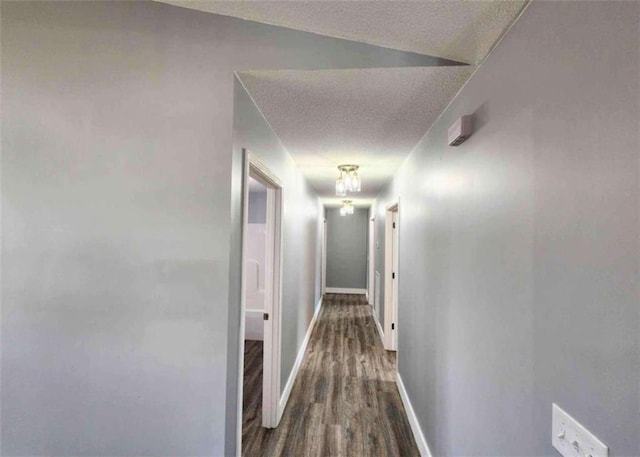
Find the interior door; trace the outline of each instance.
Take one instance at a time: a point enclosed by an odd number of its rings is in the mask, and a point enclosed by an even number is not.
[[[394,211],[392,214],[393,227],[392,225],[392,267],[393,271],[392,280],[393,323],[392,330],[392,340],[393,350],[397,350],[398,316],[398,290],[399,276],[398,272],[399,260],[399,221],[398,212]]]

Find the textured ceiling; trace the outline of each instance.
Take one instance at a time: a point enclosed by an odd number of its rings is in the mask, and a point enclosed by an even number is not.
[[[362,192],[353,196],[359,199],[371,199],[376,195],[443,110],[474,69],[470,66],[391,69],[244,72],[239,75],[243,83],[262,112],[289,151],[304,174],[321,197],[333,197],[338,164],[355,163],[361,165]]]
[[[352,0],[342,1],[310,1],[290,0],[286,1],[206,0],[160,0],[163,2],[194,9],[256,21],[341,38],[468,63],[478,63],[482,60],[525,5],[528,0],[435,0],[391,1],[387,0],[369,1]]]
[[[354,163],[361,165],[362,192],[354,195],[354,200],[361,205],[369,204],[393,175],[401,163],[426,132],[473,71],[474,66],[433,66],[439,62],[426,61],[413,67],[356,69],[350,70],[276,71],[241,72],[239,76],[258,107],[325,203],[331,205],[340,201],[334,197],[334,184],[338,173],[337,164]],[[337,1],[157,0],[164,3],[340,38],[472,64],[481,62],[529,0],[423,0],[403,1],[385,0],[371,1],[349,0]]]

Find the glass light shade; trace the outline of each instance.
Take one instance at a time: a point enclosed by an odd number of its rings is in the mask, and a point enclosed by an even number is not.
[[[350,215],[354,214],[354,208],[352,204],[349,204],[347,207],[347,209],[346,213]]]
[[[361,181],[357,172],[354,172],[352,177],[351,178],[351,191],[354,192],[360,192],[361,190]]]
[[[346,216],[347,212],[347,208],[343,206],[343,207],[340,208],[340,216]]]
[[[336,196],[340,196],[341,197],[346,196],[346,190],[345,183],[342,177],[341,177],[336,180]]]
[[[352,191],[352,178],[351,173],[347,173],[345,178],[344,179],[344,184],[346,191]]]
[[[336,182],[336,196],[342,197],[346,196],[350,192],[361,192],[361,180],[358,173],[358,165],[340,165],[338,168],[340,172],[339,178]]]

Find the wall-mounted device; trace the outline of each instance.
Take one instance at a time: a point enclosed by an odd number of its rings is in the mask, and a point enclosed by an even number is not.
[[[448,130],[448,144],[451,146],[457,146],[463,143],[467,139],[471,136],[472,130],[472,115],[464,115],[456,120],[456,121]]]

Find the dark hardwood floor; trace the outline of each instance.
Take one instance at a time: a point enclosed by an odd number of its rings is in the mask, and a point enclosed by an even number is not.
[[[262,375],[262,342],[249,341],[245,342],[245,368],[243,415],[243,455],[248,457],[261,456],[419,456],[395,382],[395,354],[384,350],[371,315],[371,308],[364,302],[364,296],[327,294],[279,428],[270,430],[261,427]]]
[[[247,453],[256,440],[260,440],[264,433],[267,429],[262,428],[262,408],[263,354],[263,341],[245,340],[244,361],[243,396],[243,418],[242,437],[243,455],[252,455]]]

